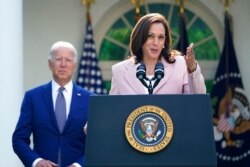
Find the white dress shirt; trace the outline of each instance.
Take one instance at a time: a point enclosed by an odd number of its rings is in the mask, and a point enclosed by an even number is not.
[[[73,84],[72,79],[70,82],[63,86],[65,88],[63,92],[64,97],[66,102],[66,118],[67,120],[70,110],[71,103],[73,88]],[[53,107],[55,111],[55,105],[57,96],[59,92],[59,89],[61,86],[53,80],[52,81],[52,91]],[[42,160],[42,158],[38,158],[33,162],[32,167],[35,167],[38,162],[38,161]],[[81,167],[81,165],[77,163],[73,163],[73,165],[77,167]]]

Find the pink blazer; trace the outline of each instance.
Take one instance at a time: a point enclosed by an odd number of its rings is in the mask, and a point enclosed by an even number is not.
[[[176,62],[172,64],[167,63],[163,58],[161,61],[164,66],[164,76],[159,83],[154,89],[153,94],[174,94],[193,93],[206,94],[206,89],[204,79],[201,73],[200,67],[197,62],[197,67],[195,71],[191,74],[188,73],[186,63],[184,57],[180,56],[176,56]],[[140,81],[136,76],[136,70],[139,64],[134,65],[133,58],[128,59],[116,64],[112,66],[112,74],[111,89],[109,93],[111,95],[121,95],[142,94],[148,94],[147,88],[143,86],[143,85]]]

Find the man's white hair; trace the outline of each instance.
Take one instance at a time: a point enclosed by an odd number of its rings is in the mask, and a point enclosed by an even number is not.
[[[70,43],[65,41],[58,41],[56,42],[52,45],[49,53],[49,58],[47,59],[51,60],[54,55],[55,51],[60,48],[65,47],[63,48],[68,48],[72,50],[74,58],[74,61],[77,62],[77,51],[75,47],[74,48],[73,44]]]

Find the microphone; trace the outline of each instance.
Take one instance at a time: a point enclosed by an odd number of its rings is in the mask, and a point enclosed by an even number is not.
[[[146,74],[146,67],[144,63],[142,61],[139,66],[137,68],[136,72],[136,76],[147,89],[148,87],[148,86],[144,79],[148,80],[147,79]]]
[[[153,88],[155,88],[163,77],[164,77],[164,67],[162,63],[160,62],[158,62],[155,66],[155,73],[153,78],[152,79],[152,80],[156,80],[153,86]]]

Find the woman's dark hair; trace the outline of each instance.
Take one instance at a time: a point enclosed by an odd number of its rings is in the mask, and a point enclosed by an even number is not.
[[[139,19],[132,32],[130,38],[130,49],[131,53],[130,54],[131,56],[135,56],[136,58],[135,62],[136,64],[142,61],[143,57],[142,47],[145,42],[147,41],[149,30],[152,24],[155,23],[162,23],[165,29],[165,42],[164,47],[162,50],[161,54],[168,63],[173,63],[176,61],[172,59],[171,58],[170,48],[172,43],[170,33],[169,25],[167,21],[163,15],[156,13],[152,13],[144,16]]]

